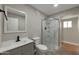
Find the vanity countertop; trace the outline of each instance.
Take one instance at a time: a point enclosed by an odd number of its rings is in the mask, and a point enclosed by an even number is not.
[[[14,40],[10,40],[3,42],[0,46],[0,53],[3,53],[9,50],[22,46],[33,42],[33,40],[32,40],[27,37],[26,38],[22,38],[21,41],[17,42]]]

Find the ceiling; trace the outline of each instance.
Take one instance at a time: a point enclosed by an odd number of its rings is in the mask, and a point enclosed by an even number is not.
[[[72,8],[77,7],[79,5],[77,4],[60,4],[56,7],[55,8],[53,4],[31,4],[29,5],[36,9],[45,14],[45,15],[49,15],[48,16],[56,13],[59,12]]]

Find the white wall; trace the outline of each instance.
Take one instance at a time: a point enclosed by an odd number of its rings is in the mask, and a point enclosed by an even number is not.
[[[79,7],[75,7],[77,8],[74,8],[61,12],[51,15],[50,17],[61,17],[71,15],[79,15]],[[63,41],[66,41],[74,43],[74,42],[78,44],[79,44],[79,38],[77,39],[73,39],[75,40],[69,39],[67,41],[67,39]],[[62,38],[64,37],[62,36],[61,35],[61,40],[64,40]],[[76,33],[79,35],[79,32]],[[75,36],[77,36],[76,34]],[[60,20],[61,20],[61,19],[60,18]],[[62,32],[61,33],[62,35]],[[72,34],[72,36],[73,36],[73,35]]]
[[[36,36],[41,36],[41,21],[45,16],[34,9],[27,5],[6,5],[8,6],[19,10],[23,11],[27,13],[27,18],[28,16],[27,21],[27,26],[26,24],[27,28],[27,32],[15,33],[3,33],[2,37],[2,41],[15,39],[16,40],[17,35],[20,35],[20,37],[24,37],[29,36],[29,37]],[[1,25],[3,26],[3,24]],[[2,28],[3,31],[3,27]]]
[[[62,27],[63,36],[63,40],[66,41],[73,43],[78,43],[79,45],[79,36],[78,23],[78,17],[76,17],[74,18],[66,19],[62,21],[62,25],[63,27],[63,22],[66,21],[72,21],[72,27],[70,28],[64,28]]]
[[[0,43],[1,45],[2,33],[2,28],[1,23],[2,25],[2,21],[1,17],[2,19],[2,14],[0,12]],[[0,4],[0,9],[2,9],[2,6]]]
[[[57,17],[61,16],[62,17],[66,15],[66,16],[69,15],[78,14],[79,16],[79,7],[77,7],[64,11],[51,15],[50,17]]]

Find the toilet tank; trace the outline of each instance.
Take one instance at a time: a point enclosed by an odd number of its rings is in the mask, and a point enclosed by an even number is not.
[[[40,44],[41,42],[40,41],[40,37],[33,37],[35,38],[31,38],[34,40],[35,44]]]

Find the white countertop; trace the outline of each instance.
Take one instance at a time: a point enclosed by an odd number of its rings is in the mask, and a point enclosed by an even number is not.
[[[3,53],[9,50],[19,47],[23,45],[29,44],[30,43],[34,41],[32,40],[27,37],[25,38],[19,39],[22,41],[17,42],[14,40],[9,40],[2,43],[0,47],[0,53]]]

